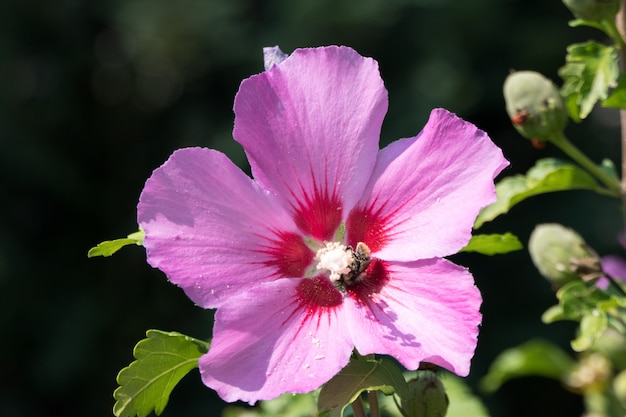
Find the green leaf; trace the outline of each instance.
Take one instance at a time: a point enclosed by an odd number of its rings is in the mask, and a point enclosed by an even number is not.
[[[474,225],[475,230],[500,215],[506,213],[515,205],[527,198],[544,193],[569,190],[588,190],[599,191],[601,188],[592,176],[578,166],[553,158],[540,159],[524,176],[520,174],[505,178],[496,185],[497,201],[484,208],[478,215]]]
[[[127,238],[123,238],[109,241],[105,241],[90,249],[88,253],[89,258],[98,256],[102,256],[107,257],[112,255],[123,247],[128,245],[135,244],[142,247],[145,235],[144,231],[140,229],[139,231],[133,233],[128,235]]]
[[[599,30],[603,31],[605,30],[604,26],[600,23],[596,21],[592,21],[584,19],[575,19],[570,21],[569,20],[568,25],[571,27],[577,27],[586,26],[598,29]]]
[[[574,281],[566,284],[557,291],[557,297],[562,310],[562,319],[567,320],[580,321],[584,315],[595,308],[596,299],[592,298],[593,294],[597,293],[592,286],[581,281]]]
[[[608,46],[594,41],[570,45],[567,49],[566,65],[559,70],[559,74],[564,81],[561,91],[564,98],[571,118],[578,122],[587,117],[598,100],[603,100],[607,98],[609,89],[616,86],[619,73],[617,59],[618,55],[616,47]]]
[[[594,285],[581,281],[573,281],[566,284],[557,291],[557,297],[559,301],[560,313],[551,321],[563,320],[581,321],[585,315],[589,314],[597,309],[599,303],[608,299],[609,295],[603,291],[598,290]],[[542,318],[546,319],[546,312]],[[551,307],[548,312],[553,311]]]
[[[602,103],[603,107],[616,108],[626,108],[626,77],[622,75],[619,79],[617,85],[606,99]]]
[[[478,398],[464,382],[463,379],[451,373],[444,371],[439,371],[446,393],[449,399],[449,404],[446,417],[489,417],[488,410],[479,397]],[[383,415],[391,417],[404,417],[396,404],[397,400],[392,396],[385,396],[379,400],[380,407]],[[415,372],[405,373],[405,379],[410,380],[415,376]]]
[[[462,379],[452,374],[447,373],[442,379],[448,396],[450,401],[446,417],[489,417],[488,410],[479,397],[473,394],[469,387],[464,383]]]
[[[595,310],[589,314],[585,314],[581,320],[577,338],[572,341],[571,345],[574,351],[581,352],[590,348],[598,337],[602,335],[607,328],[608,324],[607,316],[599,311]]]
[[[351,403],[365,390],[380,390],[386,395],[397,394],[402,398],[406,398],[409,394],[408,387],[401,370],[396,363],[387,358],[375,360],[354,359],[327,383],[321,389],[318,402],[318,408],[321,413],[328,412],[330,417],[341,417],[346,406]]]
[[[522,244],[516,236],[510,233],[503,234],[486,234],[474,235],[466,246],[459,251],[462,252],[475,252],[487,255],[503,254],[519,250],[523,248]]]
[[[285,394],[273,400],[265,401],[260,401],[258,406],[252,409],[249,407],[229,406],[222,412],[222,417],[274,417],[278,416],[283,417],[309,417],[317,415],[317,391],[311,393],[294,395],[295,394]]]
[[[560,320],[569,320],[581,322],[576,337],[571,343],[572,349],[579,352],[589,349],[608,327],[623,329],[624,318],[626,311],[626,299],[621,295],[598,289],[595,285],[581,281],[574,281],[563,286],[557,293],[560,305],[551,307],[543,314],[542,319],[545,323],[549,323]]]
[[[555,305],[547,309],[543,314],[541,320],[547,324],[566,319],[563,309],[561,305]]]
[[[142,340],[135,346],[133,354],[136,360],[127,367],[121,370],[117,376],[118,388],[114,391],[115,404],[113,410],[114,415],[118,417],[145,417],[154,410],[156,415],[160,415],[167,404],[171,392],[176,385],[188,372],[197,367],[198,358],[208,351],[209,344],[205,342],[174,332],[165,332],[158,330],[147,330],[147,339]]]
[[[529,376],[541,376],[560,380],[570,372],[575,365],[575,361],[561,349],[552,343],[539,339],[535,339],[516,347],[505,350],[494,360],[486,376],[481,380],[480,385],[485,392],[494,392],[507,381],[514,378]]]

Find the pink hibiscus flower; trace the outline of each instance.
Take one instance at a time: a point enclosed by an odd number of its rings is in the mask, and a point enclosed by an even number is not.
[[[147,181],[138,206],[138,221],[144,231],[148,262],[161,270],[202,308],[217,308],[211,350],[198,361],[203,381],[226,401],[271,399],[287,392],[304,393],[317,389],[346,365],[354,348],[361,354],[390,354],[409,369],[416,369],[424,360],[465,376],[477,343],[481,298],[469,271],[442,258],[467,245],[478,210],[495,200],[493,179],[508,163],[485,133],[441,108],[433,111],[423,131],[415,137],[399,140],[379,151],[379,136],[388,98],[375,61],[343,46],[299,50],[262,72],[243,81],[235,100],[234,138],[243,146],[251,165],[253,180],[221,153],[210,149],[194,148],[178,150]]]

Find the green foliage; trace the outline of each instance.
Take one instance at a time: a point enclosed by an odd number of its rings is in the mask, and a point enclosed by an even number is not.
[[[461,378],[451,374],[445,374],[442,378],[447,394],[450,399],[450,404],[447,412],[446,417],[488,417],[489,415],[487,408],[483,403],[470,389]]]
[[[523,248],[522,244],[516,236],[510,233],[503,234],[486,234],[474,235],[466,246],[459,251],[462,252],[475,252],[487,255],[503,254],[519,250]]]
[[[253,409],[233,406],[228,407],[222,412],[222,417],[274,417],[278,416],[283,417],[309,417],[317,415],[317,392],[295,395],[291,394],[285,394],[273,400],[267,401],[261,401],[258,406]]]
[[[530,197],[549,192],[582,189],[602,192],[601,188],[593,177],[577,166],[557,159],[547,158],[540,160],[529,170],[525,176],[520,174],[504,178],[496,186],[497,201],[483,209],[479,214],[474,225],[475,230],[485,223],[492,220],[498,216],[507,213],[513,206]]]
[[[357,359],[353,358],[348,365],[344,368],[327,383],[321,389],[318,402],[319,413],[329,413],[329,417],[341,417],[346,406],[354,401],[364,390],[379,390],[386,395],[396,394],[401,398],[407,398],[409,394],[408,386],[400,369],[396,363],[386,357],[377,360]]]
[[[577,18],[587,20],[593,22],[602,22],[614,18],[620,7],[620,0],[563,0],[563,2]]]
[[[112,255],[121,249],[122,247],[133,244],[140,246],[142,246],[145,235],[144,231],[140,229],[139,231],[133,233],[128,235],[127,238],[116,239],[111,241],[105,241],[100,243],[95,247],[91,248],[88,253],[89,258],[98,256],[102,256],[107,257]]]
[[[613,90],[609,96],[602,103],[603,106],[611,108],[617,108],[621,109],[626,108],[626,78],[622,75],[619,79],[617,85]]]
[[[481,381],[481,388],[487,392],[494,392],[506,382],[513,378],[529,376],[541,376],[561,380],[575,367],[575,361],[558,347],[547,341],[535,339],[516,347],[505,350],[494,360],[487,374]]]
[[[566,65],[559,70],[559,74],[564,80],[561,92],[565,99],[567,109],[570,116],[573,120],[579,122],[590,114],[596,102],[607,98],[609,89],[616,86],[619,75],[619,70],[617,60],[617,49],[612,46],[607,46],[594,41],[570,45],[567,49]]]
[[[479,397],[477,397],[465,383],[462,378],[448,372],[441,371],[440,376],[450,403],[445,417],[489,417],[489,412]],[[391,417],[406,417],[401,413],[393,396],[387,396],[380,399],[381,411],[384,411],[383,415],[387,415]],[[404,375],[408,380],[415,376],[415,372],[409,372]]]
[[[583,317],[596,309],[596,305],[604,298],[603,293],[592,285],[581,281],[573,281],[560,288],[557,293],[559,304],[548,309],[542,317],[542,321],[546,323],[551,323],[557,321],[564,320],[581,321]]]
[[[599,337],[603,334],[607,327],[608,324],[607,315],[598,312],[594,312],[591,314],[587,314],[582,317],[577,338],[571,341],[571,345],[574,351],[581,352],[590,348]]]
[[[118,373],[117,380],[119,386],[114,393],[115,403],[113,410],[115,417],[144,417],[154,411],[156,415],[160,415],[167,404],[171,392],[178,382],[188,373],[197,366],[198,358],[208,351],[209,344],[205,342],[174,332],[165,332],[157,330],[147,330],[147,338],[140,341],[135,347],[133,353],[136,360]]]
[[[557,293],[559,304],[550,308],[543,314],[542,319],[546,324],[561,320],[570,320],[580,322],[577,336],[571,343],[573,349],[579,352],[589,349],[594,343],[605,331],[609,326],[624,331],[626,320],[626,297],[601,290],[591,284],[580,281],[575,281],[563,286]]]
[[[260,401],[257,406],[253,408],[237,406],[229,406],[222,412],[222,417],[310,417],[315,415],[322,417],[339,415],[340,410],[320,410],[319,414],[317,406],[319,391],[315,391],[311,393],[294,395],[290,394],[285,394],[276,399],[268,401]],[[466,385],[462,379],[448,372],[442,371],[437,373],[443,383],[446,393],[450,401],[446,417],[488,417],[488,411],[480,399],[472,393],[471,389]],[[400,410],[395,396],[388,395],[380,398],[379,403],[382,414],[391,417],[406,417]],[[416,376],[416,372],[406,372],[401,378],[409,380]],[[365,366],[358,365],[366,372],[373,369],[372,364]],[[402,388],[394,389],[407,392],[403,395],[408,395],[408,384]],[[394,379],[399,378],[395,371],[391,371]],[[363,371],[356,372],[362,379]],[[396,366],[387,363],[382,366]],[[378,371],[373,370],[374,375]],[[388,378],[383,376],[381,380]],[[356,399],[356,395],[350,397]],[[387,393],[394,391],[390,389]]]

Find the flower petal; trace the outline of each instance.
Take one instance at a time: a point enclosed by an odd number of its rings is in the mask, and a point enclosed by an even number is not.
[[[626,260],[618,255],[607,255],[601,258],[601,264],[604,272],[609,275],[613,278],[626,283]],[[609,282],[607,278],[601,277],[596,284],[599,288],[605,289],[609,287]]]
[[[360,354],[390,354],[411,370],[418,368],[421,362],[429,362],[445,368],[461,376],[467,375],[477,342],[478,328],[482,318],[479,309],[482,299],[470,273],[461,267],[439,258],[408,263],[385,263],[388,280],[376,293],[356,294],[346,299],[346,309],[353,341]]]
[[[603,270],[614,278],[619,279],[626,282],[626,260],[622,257],[618,255],[607,255],[601,258],[602,266]]]
[[[363,198],[349,216],[346,225],[349,244],[354,245],[360,241],[365,242],[377,257],[387,260],[409,261],[453,254],[466,245],[471,236],[471,229],[479,210],[495,200],[494,178],[508,164],[499,148],[494,145],[486,134],[471,124],[442,109],[434,109],[424,130],[416,137],[397,141],[380,151],[372,177]]]
[[[205,308],[216,307],[233,294],[246,290],[262,282],[289,276],[301,277],[315,255],[306,245],[287,211],[280,205],[278,200],[262,189],[232,163],[225,155],[213,150],[198,148],[189,148],[175,151],[168,161],[154,172],[146,184],[138,205],[138,222],[146,233],[144,244],[150,264],[162,270],[172,282],[180,286],[193,301]]]
[[[347,364],[354,346],[350,340],[342,307],[342,296],[325,277],[298,280],[290,279],[279,280],[256,288],[254,292],[246,292],[234,297],[217,310],[212,345],[208,353],[200,358],[199,365],[203,381],[209,387],[216,390],[225,401],[243,400],[252,404],[257,401],[275,398],[284,393],[305,393],[317,389]]]
[[[387,94],[379,74],[376,60],[362,57],[348,47],[325,47],[312,49],[299,49],[281,63],[274,65],[268,70],[243,81],[235,101],[235,117],[234,137],[244,147],[251,165],[254,178],[265,188],[274,192],[288,201],[302,231],[320,240],[329,240],[338,225],[360,196],[374,166],[382,122],[387,109]]]

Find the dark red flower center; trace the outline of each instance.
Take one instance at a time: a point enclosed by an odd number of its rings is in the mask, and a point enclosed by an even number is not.
[[[326,193],[320,193],[316,191],[313,197],[305,196],[304,200],[295,209],[296,211],[294,216],[295,222],[299,229],[306,235],[318,240],[320,242],[332,240],[335,232],[341,223],[342,215],[342,205],[340,199],[335,195],[331,196]]]

